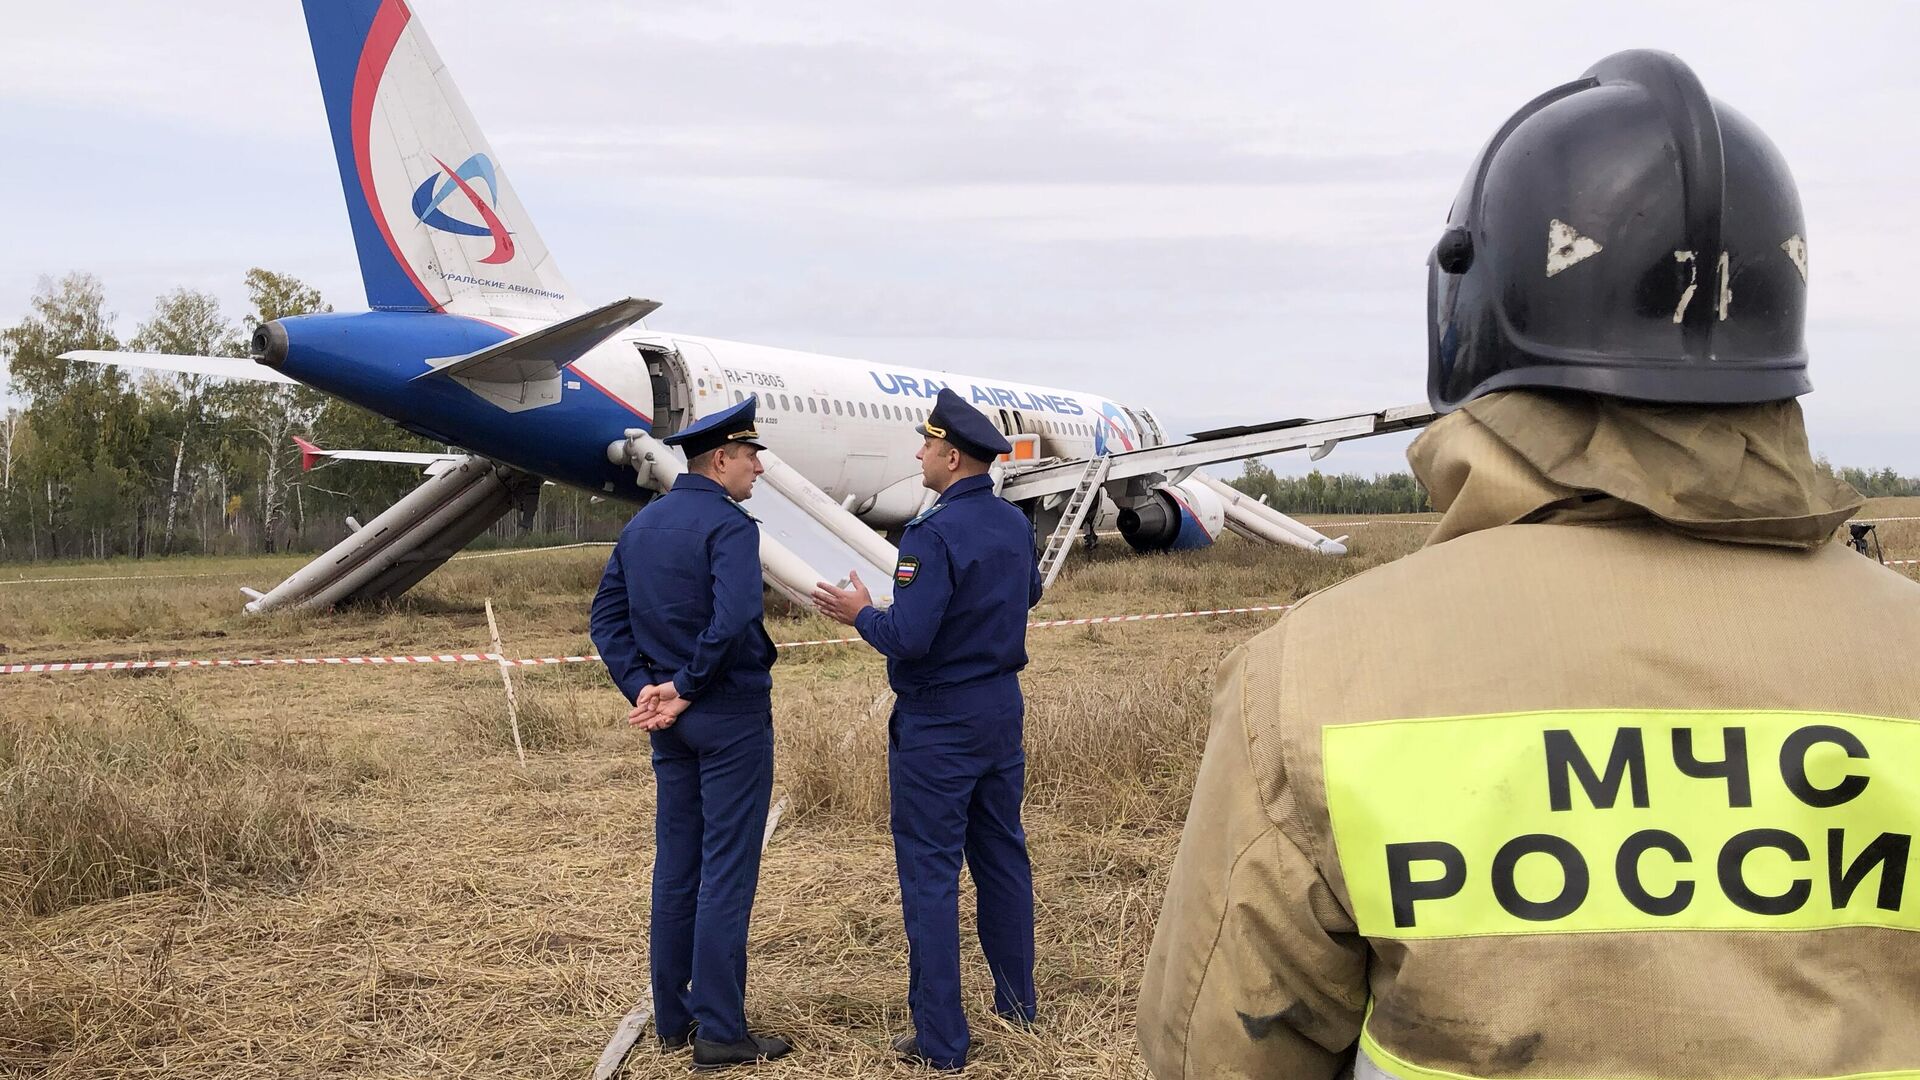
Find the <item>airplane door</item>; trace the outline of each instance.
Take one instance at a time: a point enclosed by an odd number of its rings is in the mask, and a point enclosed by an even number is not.
[[[674,345],[685,363],[691,386],[690,401],[694,416],[706,416],[731,404],[723,371],[713,352],[705,345],[682,339],[674,339]]]
[[[1143,438],[1143,445],[1160,446],[1167,443],[1164,429],[1154,414],[1147,408],[1129,409],[1129,413],[1139,422]]]

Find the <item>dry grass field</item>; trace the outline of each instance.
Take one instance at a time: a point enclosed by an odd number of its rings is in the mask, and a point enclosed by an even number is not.
[[[484,665],[0,676],[0,1075],[61,1077],[586,1076],[619,1017],[644,996],[653,791],[645,740],[620,723],[626,707],[596,664],[534,669],[520,673],[528,768],[515,764],[497,668]],[[1135,994],[1198,758],[1215,661],[1277,616],[1264,614],[1036,631],[1030,637],[1027,819],[1037,879],[1042,1024],[1024,1033],[993,1022],[978,950],[967,958],[976,1076],[1087,1078],[1142,1075],[1130,1030]],[[757,1028],[793,1037],[798,1054],[753,1076],[907,1076],[885,1047],[907,1024],[905,950],[886,823],[883,664],[862,645],[786,649],[776,670],[777,794],[791,803],[767,853],[753,927],[748,1011]],[[236,585],[270,586],[299,558],[8,568],[0,577],[119,578],[0,586],[0,663],[77,659],[404,654],[486,650],[485,598],[492,597],[512,657],[586,652],[586,606],[605,552],[586,548],[453,563],[393,607],[331,616],[243,617]],[[1353,556],[1342,561],[1228,541],[1192,557],[1130,558],[1116,541],[1073,563],[1037,615],[1048,618],[1281,603],[1414,549],[1427,531],[1417,524],[1350,527]],[[777,641],[842,636],[825,620],[782,611],[768,627]],[[682,1076],[687,1064],[642,1042],[626,1066],[629,1077]],[[1889,557],[1920,555],[1920,522],[1882,526]],[[1920,512],[1906,504],[1870,508],[1887,517]]]

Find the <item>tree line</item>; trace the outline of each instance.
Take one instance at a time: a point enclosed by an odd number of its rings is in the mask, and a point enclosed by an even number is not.
[[[1256,497],[1265,496],[1267,503],[1282,512],[1380,514],[1427,512],[1433,510],[1426,491],[1412,474],[1405,472],[1375,474],[1372,478],[1354,474],[1326,475],[1316,470],[1302,477],[1280,477],[1259,460],[1247,460],[1241,476],[1228,482],[1239,491]],[[1828,475],[1838,477],[1865,497],[1920,496],[1920,477],[1899,476],[1892,468],[1869,470],[1856,467],[1834,468],[1824,457],[1816,459],[1816,467]]]
[[[1264,496],[1268,505],[1285,513],[1336,513],[1385,514],[1422,512],[1432,510],[1426,491],[1410,472],[1380,473],[1370,478],[1356,474],[1324,474],[1316,469],[1303,477],[1282,477],[1256,458],[1245,461],[1242,475],[1228,482],[1236,489],[1257,498]]]
[[[202,356],[245,357],[252,329],[275,318],[331,310],[317,290],[290,276],[254,267],[244,277],[248,310],[234,323],[211,294],[179,288],[157,297],[151,313],[124,342],[117,336],[100,279],[83,272],[42,280],[21,323],[0,330],[0,355],[15,404],[0,414],[0,562],[192,553],[226,554],[320,550],[347,535],[346,516],[369,520],[422,481],[418,468],[378,463],[330,463],[305,472],[293,436],[300,435],[326,447],[441,452],[448,449],[406,433],[372,413],[302,386],[113,367],[59,359],[73,350],[126,350]],[[611,538],[632,509],[567,489],[547,487],[527,537],[514,517],[499,523],[481,543]]]
[[[0,562],[197,553],[226,554],[320,550],[347,535],[346,516],[368,521],[421,481],[417,468],[375,463],[336,463],[303,472],[294,434],[330,447],[436,452],[447,449],[409,434],[370,412],[298,385],[246,382],[60,360],[73,350],[129,350],[187,355],[243,357],[253,328],[276,318],[332,310],[316,290],[291,276],[254,267],[244,275],[248,310],[234,323],[208,293],[182,288],[161,295],[130,338],[119,340],[100,280],[84,272],[42,281],[22,322],[0,330],[0,359],[7,367],[11,394],[24,403],[0,414]],[[1248,460],[1232,486],[1287,513],[1410,513],[1432,510],[1427,493],[1410,473],[1277,475],[1259,460]],[[496,525],[477,545],[613,538],[632,508],[549,485],[528,531],[511,517]],[[1920,495],[1920,480],[1890,469],[1832,468],[1822,458],[1819,465],[1869,497]]]

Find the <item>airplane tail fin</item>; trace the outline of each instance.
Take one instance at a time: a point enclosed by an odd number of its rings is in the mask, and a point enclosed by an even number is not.
[[[370,307],[379,310],[451,311],[458,314],[557,317],[584,310],[559,272],[425,32],[403,0],[304,0],[306,18]]]

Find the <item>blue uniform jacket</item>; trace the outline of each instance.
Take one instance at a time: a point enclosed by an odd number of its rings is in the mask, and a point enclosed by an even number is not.
[[[754,712],[770,710],[771,666],[777,654],[763,627],[764,604],[757,523],[714,480],[688,472],[677,479],[670,492],[643,507],[624,528],[607,565],[591,609],[591,636],[615,682],[631,702],[645,685],[670,679],[680,694],[705,711]]]
[[[871,607],[861,610],[854,625],[861,636],[888,659],[888,677],[903,710],[963,711],[972,690],[1004,689],[990,685],[1022,670],[1028,661],[1025,647],[1027,612],[1042,596],[1031,524],[1015,506],[993,495],[990,477],[978,475],[953,483],[930,509],[909,523],[902,538],[892,606],[884,612]]]

